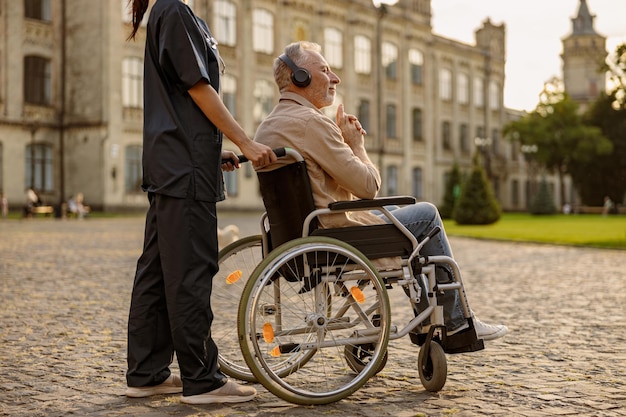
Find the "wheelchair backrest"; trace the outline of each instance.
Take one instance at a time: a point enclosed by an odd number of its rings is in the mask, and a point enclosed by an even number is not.
[[[261,193],[269,223],[269,246],[270,251],[284,243],[302,236],[302,229],[305,219],[315,208],[313,196],[305,161],[298,161],[273,170],[257,172]],[[311,230],[317,227],[316,223],[312,221]]]

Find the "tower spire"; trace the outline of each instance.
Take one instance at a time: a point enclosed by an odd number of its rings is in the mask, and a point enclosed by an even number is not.
[[[597,34],[594,28],[594,22],[595,16],[590,13],[588,5],[586,0],[580,0],[579,8],[578,13],[576,17],[571,19],[573,26],[573,35],[592,34]]]

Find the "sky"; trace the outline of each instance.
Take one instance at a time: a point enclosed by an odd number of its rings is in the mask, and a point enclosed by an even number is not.
[[[576,17],[580,0],[431,0],[433,33],[441,36],[474,45],[475,41],[474,33],[486,18],[490,18],[493,24],[506,24],[506,49],[507,57],[504,102],[507,108],[532,111],[538,103],[544,83],[555,76],[562,78],[562,38],[570,34],[572,30],[571,18]],[[590,11],[595,16],[594,25],[597,32],[607,38],[607,52],[613,53],[617,44],[626,43],[626,0],[586,0]]]

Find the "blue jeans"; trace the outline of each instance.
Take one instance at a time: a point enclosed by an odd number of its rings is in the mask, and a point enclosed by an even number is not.
[[[416,204],[393,209],[389,208],[393,215],[420,241],[436,226],[441,227],[441,232],[432,238],[422,249],[421,254],[429,256],[438,255],[453,256],[438,210],[433,204],[426,202],[420,202]],[[455,330],[466,323],[459,297],[458,291],[446,291],[443,296],[444,318],[446,326],[449,331]],[[436,271],[437,281],[441,283],[449,283],[452,279],[453,273],[448,266],[437,266]],[[383,215],[378,214],[389,223],[390,221]]]

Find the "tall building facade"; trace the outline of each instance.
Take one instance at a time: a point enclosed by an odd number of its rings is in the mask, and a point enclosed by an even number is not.
[[[341,78],[336,102],[344,103],[348,112],[356,114],[368,132],[366,145],[383,178],[382,195],[404,194],[438,204],[443,200],[446,178],[455,162],[464,173],[470,170],[474,154],[479,151],[498,199],[505,210],[524,210],[528,199],[528,167],[518,145],[502,138],[503,125],[522,114],[503,107],[506,27],[484,20],[475,32],[475,44],[466,44],[432,33],[430,0],[400,0],[393,6],[375,7],[370,0],[190,0],[189,5],[212,26],[226,69],[222,84],[223,101],[251,137],[277,101],[278,93],[273,80],[272,63],[290,41],[309,40],[320,44],[331,67]],[[34,186],[48,203],[57,204],[82,191],[89,206],[107,210],[147,207],[147,200],[141,189],[141,163],[144,29],[139,30],[136,41],[126,41],[130,28],[127,0],[0,0],[0,190],[14,207],[22,204],[26,187]],[[249,165],[224,176],[229,197],[217,207],[235,209],[262,209],[255,173]],[[227,139],[223,147],[237,150]],[[328,115],[334,115],[335,108],[328,108]]]
[[[579,103],[583,112],[601,93],[606,91],[606,72],[601,68],[607,58],[606,45],[606,38],[597,32],[594,26],[595,15],[591,13],[586,0],[580,0],[577,14],[572,20],[572,32],[562,39],[563,49],[562,55],[564,88],[574,100]]]

